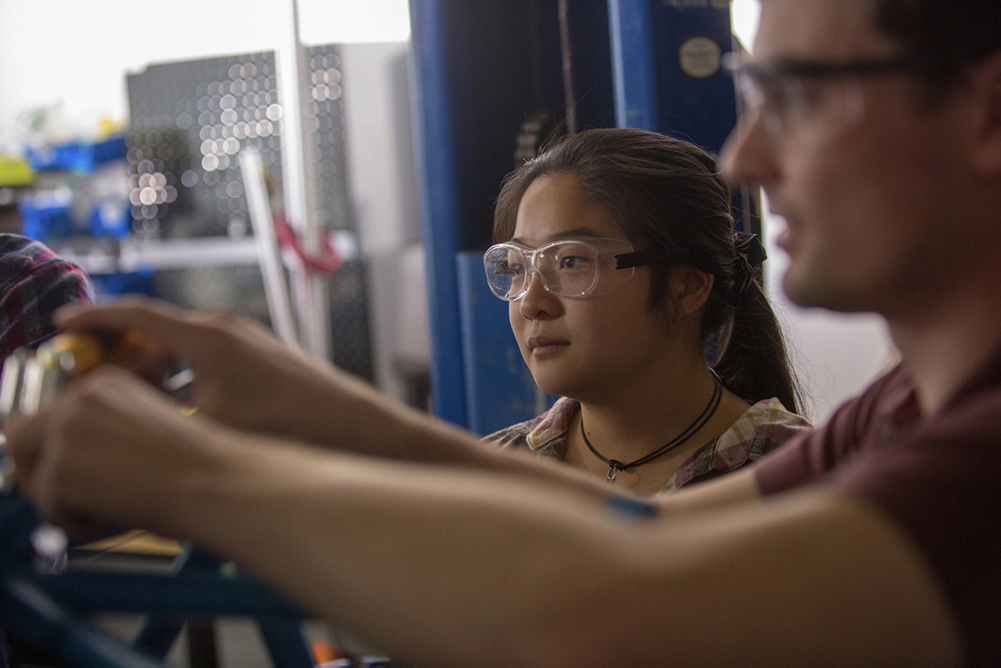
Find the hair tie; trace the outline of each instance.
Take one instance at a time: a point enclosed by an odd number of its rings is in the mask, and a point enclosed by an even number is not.
[[[754,234],[735,233],[734,238],[735,251],[734,264],[734,290],[739,293],[747,291],[753,284],[755,277],[755,267],[760,266],[767,257],[766,252],[758,235]]]

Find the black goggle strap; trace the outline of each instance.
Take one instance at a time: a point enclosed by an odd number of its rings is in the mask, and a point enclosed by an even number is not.
[[[676,262],[680,262],[711,274],[718,274],[722,269],[708,258],[683,248],[674,248],[672,249],[653,249],[616,255],[616,269],[624,269],[655,264]]]
[[[661,263],[681,261],[697,269],[713,274],[720,273],[721,268],[709,258],[683,248],[653,249],[616,255],[616,270]],[[734,238],[736,255],[735,262],[745,264],[749,267],[755,267],[761,265],[767,257],[765,250],[758,235],[752,234],[737,233]]]
[[[666,262],[672,262],[683,259],[687,260],[692,259],[692,253],[686,249],[676,249],[654,249],[641,251],[637,251],[616,255],[616,269],[623,269]]]

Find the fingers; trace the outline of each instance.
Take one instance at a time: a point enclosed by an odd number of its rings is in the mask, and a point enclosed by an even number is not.
[[[48,410],[43,409],[38,415],[29,418],[18,413],[11,414],[8,419],[6,426],[6,453],[13,459],[15,466],[15,478],[18,486],[22,486],[33,475],[46,435],[46,427],[50,422]]]
[[[18,419],[8,434],[10,449],[17,466],[18,490],[31,500],[42,516],[78,536],[92,535],[95,528],[100,532],[109,523],[126,526],[149,517],[158,476],[169,468],[165,463],[175,446],[177,424],[184,422],[174,406],[129,373],[113,367],[104,367],[91,372],[66,389],[44,414]]]
[[[228,312],[187,312],[164,302],[140,297],[129,297],[101,306],[75,306],[62,308],[56,313],[55,320],[60,327],[75,331],[97,330],[123,332],[132,330],[179,357],[190,360],[193,364],[202,365],[216,361],[233,353],[233,346],[239,342],[249,344],[249,348],[270,349],[284,346],[266,329]]]
[[[75,305],[62,308],[55,314],[54,320],[59,327],[72,331],[85,331],[90,330],[122,332],[132,330],[139,332],[142,336],[183,356],[187,356],[198,337],[187,313],[164,302],[140,297],[129,297],[101,306],[89,306]]]
[[[297,398],[304,389],[328,382],[332,370],[324,362],[309,358],[304,352],[288,347],[261,325],[226,312],[189,313],[155,300],[134,298],[117,301],[105,306],[64,310],[57,317],[58,324],[73,330],[135,331],[175,357],[189,363],[195,375],[192,400],[202,414],[228,425],[248,430],[286,433],[298,421]],[[156,385],[162,385],[162,376],[158,379],[147,373],[142,375]],[[133,363],[121,364],[132,371],[142,372],[142,367]]]

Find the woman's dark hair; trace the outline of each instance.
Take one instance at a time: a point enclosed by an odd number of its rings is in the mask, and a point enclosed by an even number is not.
[[[692,144],[660,134],[625,128],[586,131],[547,147],[542,153],[510,174],[504,182],[494,210],[494,241],[501,242],[513,238],[519,205],[526,190],[538,177],[560,174],[573,175],[586,195],[609,213],[636,250],[683,248],[691,250],[692,265],[715,275],[713,287],[703,309],[700,335],[709,361],[730,391],[750,403],[773,397],[779,398],[787,409],[798,412],[800,394],[790,369],[780,327],[758,281],[743,274],[736,256],[730,190],[712,156]],[[651,308],[657,308],[666,299],[671,271],[670,264],[651,264]],[[739,289],[748,277],[748,289]]]

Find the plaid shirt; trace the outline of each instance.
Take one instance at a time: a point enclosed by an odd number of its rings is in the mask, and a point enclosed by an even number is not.
[[[42,243],[17,235],[0,233],[0,361],[19,347],[36,342],[54,333],[55,328],[52,322],[52,313],[64,304],[81,301],[92,301],[94,297],[93,286],[84,271],[79,267],[61,258]]]
[[[702,446],[680,466],[660,492],[672,492],[684,486],[711,479],[737,470],[761,458],[795,435],[811,429],[809,423],[801,417],[787,411],[778,399],[772,398],[754,404],[723,434]],[[499,431],[484,438],[484,442],[493,443],[502,448],[528,449],[541,456],[562,460],[565,452],[569,427],[580,407],[579,401],[563,397],[547,412],[533,419]]]

